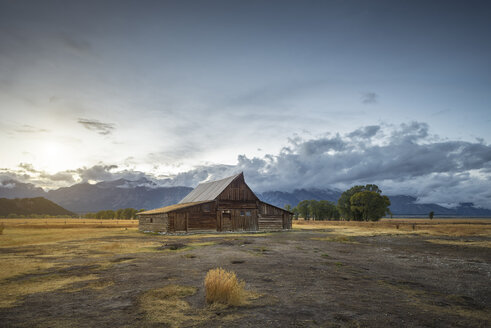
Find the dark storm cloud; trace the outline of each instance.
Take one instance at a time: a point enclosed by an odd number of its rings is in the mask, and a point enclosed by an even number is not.
[[[105,165],[101,164],[90,167],[85,167],[65,172],[79,177],[82,183],[108,181],[112,181],[120,179],[124,179],[134,183],[131,186],[146,186],[152,188],[168,182],[159,180],[152,176],[143,172],[130,169],[122,169],[115,165]],[[126,185],[122,185],[119,187],[123,187]]]
[[[371,125],[373,126],[368,126],[361,128],[358,129],[348,134],[347,136],[351,138],[358,138],[369,139],[373,137],[380,131],[381,127],[377,125]]]
[[[107,135],[111,133],[114,129],[114,124],[101,122],[97,120],[79,118],[77,122],[82,125],[87,129],[93,131],[94,131],[101,135]]]
[[[488,144],[448,140],[441,140],[431,135],[427,123],[413,122],[395,127],[383,126],[367,126],[346,134],[323,137],[307,140],[296,138],[290,140],[290,145],[275,155],[270,154],[260,158],[240,155],[236,167],[201,167],[183,174],[180,182],[192,187],[202,180],[218,179],[244,170],[248,181],[254,189],[259,191],[274,190],[292,190],[298,188],[346,188],[354,184],[377,183],[392,194],[405,193],[419,197],[420,201],[430,201],[445,204],[454,204],[460,201],[470,201],[482,206],[490,207],[491,148]]]

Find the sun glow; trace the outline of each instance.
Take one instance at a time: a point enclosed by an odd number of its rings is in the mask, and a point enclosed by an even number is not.
[[[69,166],[71,160],[70,153],[66,148],[58,143],[54,142],[47,142],[40,145],[38,152],[38,163],[39,167],[49,173],[54,173],[66,170]]]

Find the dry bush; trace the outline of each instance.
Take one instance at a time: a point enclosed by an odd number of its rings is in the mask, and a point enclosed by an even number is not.
[[[244,289],[245,285],[245,281],[238,280],[236,274],[221,268],[217,268],[209,270],[204,280],[206,301],[208,303],[219,303],[227,305],[238,306],[245,302],[246,294]]]

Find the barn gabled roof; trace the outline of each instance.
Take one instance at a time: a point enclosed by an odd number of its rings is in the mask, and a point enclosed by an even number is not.
[[[242,175],[242,173],[215,181],[203,183],[200,184],[177,204],[182,204],[191,202],[208,201],[215,200],[225,189],[228,185],[238,177]]]
[[[203,204],[209,202],[207,201],[197,201],[199,202],[194,202],[178,204],[171,205],[164,207],[137,213],[138,215],[159,214],[167,213],[176,210],[182,209],[200,204]]]

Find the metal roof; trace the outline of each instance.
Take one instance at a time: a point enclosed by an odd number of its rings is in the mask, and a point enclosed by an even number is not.
[[[164,207],[137,213],[137,215],[159,214],[166,213],[176,210],[185,208],[200,204],[206,203],[209,201],[197,201],[199,202],[185,203],[181,203],[168,206]]]
[[[216,199],[225,188],[236,178],[242,173],[236,175],[219,180],[200,184],[194,189],[185,197],[179,202],[179,204],[202,201],[210,201]]]

